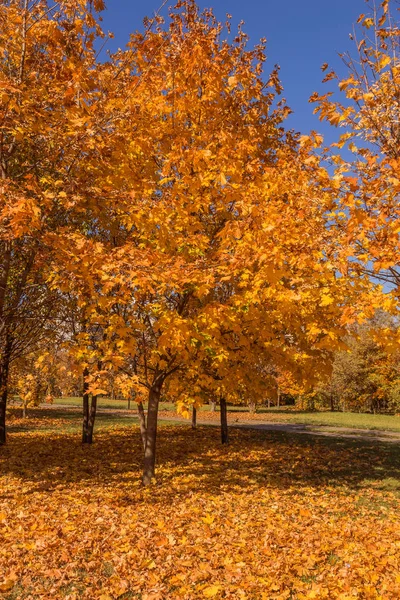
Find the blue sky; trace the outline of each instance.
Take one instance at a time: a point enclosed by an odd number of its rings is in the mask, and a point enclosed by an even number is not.
[[[328,91],[328,86],[321,83],[322,78],[321,65],[325,62],[346,74],[337,53],[352,49],[352,43],[349,38],[354,23],[361,12],[366,12],[365,0],[270,0],[197,0],[200,7],[212,7],[219,20],[225,20],[226,12],[233,16],[232,22],[234,26],[241,20],[245,21],[244,29],[249,36],[251,45],[255,43],[262,37],[267,37],[267,73],[277,62],[281,68],[281,77],[284,88],[284,96],[294,112],[287,123],[292,128],[305,134],[314,128],[325,135],[326,141],[333,141],[336,134],[330,127],[319,122],[316,116],[312,114],[313,107],[307,101],[312,92]],[[108,0],[107,9],[103,14],[103,28],[111,31],[116,35],[108,47],[112,50],[124,46],[128,39],[130,32],[143,29],[142,20],[145,15],[151,16],[161,5],[162,0]],[[167,5],[160,14],[167,15]]]

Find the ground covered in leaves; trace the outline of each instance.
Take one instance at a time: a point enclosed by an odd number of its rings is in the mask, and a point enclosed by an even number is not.
[[[69,433],[67,416],[55,430],[14,428],[6,447],[0,450],[0,597],[8,600],[38,598],[100,599],[104,600],[136,598],[146,600],[217,598],[260,600],[317,598],[322,599],[398,599],[400,595],[400,460],[398,446],[305,437],[268,432],[233,431],[229,447],[221,447],[217,428],[203,427],[193,431],[185,425],[160,427],[157,484],[145,490],[139,483],[141,450],[137,425],[131,421],[98,429],[94,446],[83,449],[77,433]]]

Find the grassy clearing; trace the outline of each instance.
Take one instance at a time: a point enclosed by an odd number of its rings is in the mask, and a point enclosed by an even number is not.
[[[187,600],[206,598],[241,600],[283,600],[363,598],[397,600],[400,596],[400,456],[396,446],[269,432],[233,430],[229,447],[220,446],[218,429],[203,426],[194,431],[185,426],[160,426],[157,485],[145,490],[139,484],[142,452],[138,427],[133,419],[101,415],[93,446],[83,448],[80,442],[80,412],[39,408],[37,415],[31,414],[24,429],[11,428],[8,445],[0,453],[0,585],[5,600],[24,600],[40,598],[96,599]]]
[[[82,424],[82,412],[76,409],[41,407],[28,409],[26,418],[22,418],[21,413],[21,409],[16,407],[11,407],[8,412],[8,431],[12,434],[33,431],[39,431],[45,433],[54,433],[61,432],[69,434],[76,434],[81,432]],[[138,427],[138,420],[135,415],[129,416],[117,413],[104,413],[98,412],[95,424],[95,431],[100,431],[105,429],[126,427],[131,428]],[[169,421],[164,424],[169,426],[178,423],[173,421]]]
[[[292,407],[272,408],[259,407],[255,415],[249,413],[246,407],[229,406],[228,411],[231,423],[238,419],[238,422],[253,421],[302,424],[312,426],[320,426],[378,430],[400,432],[400,416],[379,415],[345,412],[331,412],[327,411],[315,412],[310,412],[297,410]],[[105,398],[99,398],[99,407],[108,409],[127,410],[127,401],[113,400]],[[214,414],[206,404],[200,411],[199,420],[219,420],[219,407]],[[55,404],[80,407],[82,403],[81,398],[69,397],[55,400]],[[161,402],[159,411],[175,413],[175,404],[166,402]],[[132,402],[131,409],[133,415],[136,409],[135,403]]]
[[[388,415],[378,415],[344,412],[307,412],[288,410],[282,410],[272,410],[268,415],[268,419],[276,421],[320,426],[343,427],[352,428],[394,431],[400,431],[400,417]]]
[[[112,400],[109,398],[98,397],[98,404],[99,408],[115,409],[122,410],[128,410],[128,402],[125,400]],[[54,400],[54,404],[58,405],[71,406],[82,406],[82,398],[78,397],[62,397]],[[175,404],[166,402],[160,402],[160,410],[175,411]],[[136,403],[132,401],[131,404],[131,408],[132,412],[136,412]],[[206,409],[208,407],[203,407]]]

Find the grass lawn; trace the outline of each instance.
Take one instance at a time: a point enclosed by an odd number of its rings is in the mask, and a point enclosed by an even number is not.
[[[327,411],[315,412],[310,412],[297,410],[292,407],[270,408],[260,407],[255,415],[250,414],[246,407],[228,406],[228,412],[232,421],[236,419],[240,421],[258,421],[292,423],[308,425],[355,428],[364,429],[395,431],[400,432],[400,416],[379,415],[345,412],[331,412]],[[111,400],[107,398],[99,398],[99,408],[116,409],[127,409],[127,401]],[[219,411],[218,406],[216,413],[211,413],[209,405],[204,405],[200,410],[199,420],[219,420]],[[56,399],[54,404],[61,405],[82,406],[81,398],[70,397]],[[160,402],[160,412],[176,412],[174,403]],[[137,409],[133,401],[131,406],[132,414]]]
[[[13,407],[9,408],[8,423],[8,429],[11,433],[17,433],[35,431],[39,431],[43,433],[56,433],[61,430],[64,433],[80,433],[82,428],[82,415],[80,409],[70,409],[59,407],[50,407],[43,406],[36,408],[28,408],[27,415],[25,419],[21,417],[21,408]],[[97,414],[95,424],[95,430],[99,431],[121,427],[134,428],[138,427],[138,420],[136,415],[128,416],[124,414],[100,413]],[[169,425],[179,424],[179,422],[169,421],[164,424]]]
[[[157,484],[145,489],[139,483],[142,453],[138,424],[132,419],[108,414],[99,416],[94,445],[84,448],[80,442],[80,411],[46,408],[30,412],[23,424],[17,413],[11,423],[7,445],[0,451],[0,597],[5,600],[56,599],[148,600],[213,598],[237,600],[370,599],[399,600],[400,591],[400,455],[397,445],[246,430],[231,430],[231,444],[221,447],[218,428],[200,427],[194,431],[185,425],[160,425],[159,434]]]
[[[115,409],[119,409],[128,410],[128,402],[125,400],[112,400],[109,398],[99,397],[98,402],[98,406],[101,408]],[[78,397],[64,397],[60,398],[56,398],[54,401],[55,404],[59,405],[82,406],[82,398]],[[160,410],[175,410],[175,404],[166,402],[160,402]],[[136,403],[132,401],[131,404],[131,410],[134,411],[136,410]]]
[[[379,415],[344,412],[309,412],[289,410],[281,409],[283,410],[274,409],[262,416],[269,420],[311,425],[321,425],[337,427],[345,427],[365,429],[371,429],[395,431],[400,431],[400,417],[389,415]]]

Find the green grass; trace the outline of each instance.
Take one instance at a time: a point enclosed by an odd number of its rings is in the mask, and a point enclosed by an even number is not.
[[[98,408],[119,409],[128,410],[128,404],[127,400],[112,400],[106,397],[100,397],[98,400]],[[70,406],[82,406],[82,398],[78,397],[63,397],[61,398],[56,398],[53,403],[57,405]],[[170,402],[160,402],[160,410],[175,411],[175,405]],[[133,400],[131,403],[131,410],[132,412],[136,411],[136,404]],[[203,408],[207,410],[208,406]],[[146,407],[146,403],[144,406]]]
[[[389,415],[377,415],[360,413],[323,411],[319,412],[312,412],[297,410],[292,407],[269,408],[263,407],[258,407],[257,414],[254,418],[260,421],[301,424],[311,426],[323,426],[400,432],[400,417]],[[98,403],[99,408],[127,410],[127,401],[117,400],[112,400],[108,398],[99,398]],[[81,407],[83,399],[74,397],[55,398],[54,404]],[[168,402],[160,402],[160,411],[175,411],[175,404]],[[247,413],[247,407],[239,406],[228,406],[228,412]],[[208,404],[199,409],[204,412],[211,412]],[[136,410],[136,404],[132,401],[131,406],[132,415]],[[215,410],[219,411],[218,405]],[[201,420],[201,414],[198,419]]]
[[[8,410],[12,418],[9,423],[8,431],[12,433],[20,433],[34,430],[46,433],[80,433],[82,426],[82,416],[81,411],[62,408],[43,407],[38,409],[34,408],[28,408],[26,419],[21,419],[21,408],[12,407]],[[108,413],[98,413],[95,422],[95,431],[125,427],[138,427],[138,420],[136,416],[130,416]],[[180,422],[171,421],[162,424],[168,426],[180,424]],[[15,416],[18,420],[14,422]]]
[[[346,413],[336,412],[312,412],[290,411],[284,410],[278,411],[271,411],[271,417],[273,414],[273,420],[284,422],[318,426],[342,427],[347,428],[366,429],[392,431],[400,432],[400,417],[388,415],[379,415],[355,413],[345,412]]]

